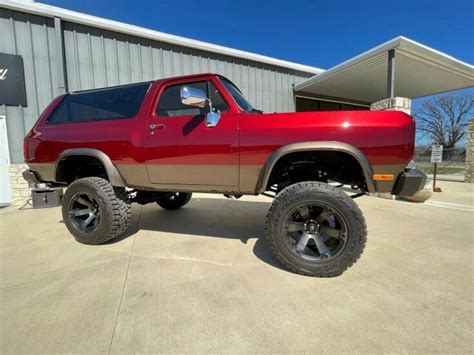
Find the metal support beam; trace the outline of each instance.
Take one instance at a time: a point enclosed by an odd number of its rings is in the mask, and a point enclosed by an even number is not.
[[[68,92],[67,78],[66,65],[65,53],[63,32],[62,23],[61,19],[57,17],[54,18],[55,40],[57,53],[57,57],[59,61],[57,66],[58,74],[58,95],[64,94]]]
[[[395,87],[395,49],[390,49],[388,52],[388,63],[387,84],[387,97],[392,99],[395,95],[395,91],[394,93]]]

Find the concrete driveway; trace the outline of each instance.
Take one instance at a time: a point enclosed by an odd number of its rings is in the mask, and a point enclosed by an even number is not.
[[[198,195],[186,207],[174,212],[162,210],[157,205],[135,206],[131,231],[126,238],[103,246],[85,246],[74,241],[64,226],[59,208],[40,210],[12,210],[0,212],[1,307],[1,347],[3,353],[44,352],[123,353],[142,352],[423,352],[471,353],[473,348],[473,185],[443,182],[443,193],[433,197],[429,204],[417,204],[366,197],[357,199],[366,217],[369,230],[368,245],[360,261],[339,278],[321,279],[301,276],[285,271],[271,255],[262,236],[265,216],[270,199],[249,197],[236,201],[213,195]]]

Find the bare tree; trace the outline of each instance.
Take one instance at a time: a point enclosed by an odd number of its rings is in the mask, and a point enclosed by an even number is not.
[[[459,95],[454,94],[439,96],[425,102],[417,109],[412,113],[416,120],[417,124],[417,131],[431,138],[433,144],[438,144],[442,145],[446,148],[453,148],[464,136],[466,132],[467,120],[474,107],[474,94],[467,93]]]

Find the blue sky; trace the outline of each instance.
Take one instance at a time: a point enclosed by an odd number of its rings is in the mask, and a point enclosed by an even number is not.
[[[363,1],[349,0],[304,1],[194,0],[167,1],[163,0],[39,0],[42,2],[85,13],[129,23],[164,32],[253,52],[326,69],[394,37],[402,35],[444,52],[468,63],[474,63],[474,0],[367,0]]]

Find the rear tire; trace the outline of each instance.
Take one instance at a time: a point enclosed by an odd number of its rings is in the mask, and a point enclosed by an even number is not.
[[[165,209],[169,210],[173,210],[178,209],[182,207],[188,203],[191,199],[192,195],[192,193],[175,193],[165,198],[161,198],[156,201],[159,206]]]
[[[310,181],[297,183],[286,188],[279,193],[274,200],[268,212],[266,219],[265,235],[271,250],[275,257],[291,271],[304,275],[322,277],[332,277],[340,275],[357,261],[364,249],[367,238],[367,227],[361,211],[351,198],[339,189],[323,183]]]
[[[127,229],[129,225],[131,217],[131,204],[127,193],[124,188],[118,187],[113,187],[107,180],[97,177],[88,177],[76,180],[68,187],[62,201],[62,213],[64,222],[70,232],[78,242],[85,244],[94,245],[102,244],[123,234]]]

